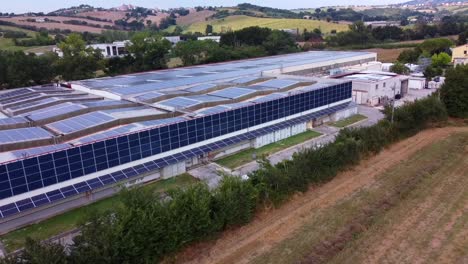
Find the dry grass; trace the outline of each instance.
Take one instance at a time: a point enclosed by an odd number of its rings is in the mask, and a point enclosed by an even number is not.
[[[46,22],[42,23],[36,22],[29,22],[25,20],[29,19],[35,19],[38,17],[18,17],[4,18],[0,18],[1,21],[6,21],[14,23],[18,25],[22,25],[35,26],[39,28],[43,27],[49,30],[58,29],[64,30],[68,29],[72,31],[81,32],[85,32],[85,31],[93,33],[98,33],[102,32],[103,28],[97,28],[84,25],[77,25],[65,24],[61,22],[68,20],[74,20],[85,21],[91,24],[98,24],[102,26],[107,25],[111,26],[114,24],[110,22],[104,22],[91,20],[87,19],[70,17],[52,16],[49,17],[45,16],[43,18],[48,18],[52,20],[58,21],[61,23],[54,22]]]
[[[404,48],[386,49],[378,48],[374,48],[372,49],[366,49],[362,51],[366,51],[373,52],[377,53],[377,60],[381,62],[388,63],[392,63],[396,61],[401,52],[405,50],[413,49],[411,48]]]
[[[177,24],[183,26],[188,26],[194,23],[200,22],[204,22],[206,18],[210,17],[211,16],[217,12],[213,11],[207,10],[203,10],[199,12],[191,12],[187,15],[185,16],[181,16],[176,19],[177,20]]]
[[[271,249],[250,262],[255,263],[380,263],[461,263],[468,255],[468,242],[466,238],[468,227],[468,179],[467,175],[468,171],[468,132],[453,136],[424,148],[396,167],[378,176],[375,183],[347,197],[332,207],[322,210],[317,210],[303,217],[308,220],[298,230]]]
[[[348,29],[348,25],[342,24],[332,23],[324,21],[307,20],[299,19],[289,19],[267,18],[263,18],[244,16],[230,16],[226,18],[195,23],[185,28],[185,31],[198,32],[204,32],[207,24],[213,25],[213,30],[218,33],[230,30],[238,30],[247,27],[254,26],[267,27],[273,29],[298,29],[301,33],[305,28],[309,31],[319,27],[324,33],[329,33],[331,30],[344,31]]]

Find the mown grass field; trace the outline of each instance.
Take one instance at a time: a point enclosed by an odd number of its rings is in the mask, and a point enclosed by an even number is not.
[[[12,39],[0,37],[0,50],[11,51],[26,51],[35,47],[27,47],[15,46],[15,45]],[[28,36],[33,37],[35,36],[36,32],[29,30],[24,29],[17,27],[12,26],[0,25],[0,32],[9,30],[12,31],[16,31],[25,32]]]
[[[366,116],[359,114],[355,114],[357,115],[354,115],[339,121],[331,123],[331,125],[337,127],[342,128],[358,122],[367,118]]]
[[[339,24],[323,21],[296,19],[265,18],[252,17],[245,16],[230,16],[226,18],[195,23],[183,28],[185,32],[205,32],[206,26],[208,24],[212,24],[214,32],[218,33],[230,30],[238,30],[247,27],[254,26],[267,27],[273,29],[298,29],[302,33],[305,28],[310,31],[316,28],[320,28],[325,33],[330,33],[331,30],[342,31],[348,30],[348,25],[343,24]]]
[[[222,166],[233,169],[245,164],[254,160],[253,155],[255,154],[257,158],[261,158],[263,156],[267,156],[279,151],[298,144],[321,135],[321,133],[311,130],[304,132],[296,135],[262,147],[257,149],[250,149],[243,151],[237,153],[215,161]]]
[[[1,236],[0,239],[9,253],[24,246],[26,237],[43,240],[67,231],[72,230],[77,227],[84,218],[91,212],[103,212],[110,209],[118,207],[121,202],[119,193],[118,195],[103,199],[83,207],[77,208],[38,223],[17,230]],[[139,187],[155,192],[164,192],[171,188],[187,186],[197,181],[198,180],[188,174],[184,174],[179,176],[165,180],[158,181]]]

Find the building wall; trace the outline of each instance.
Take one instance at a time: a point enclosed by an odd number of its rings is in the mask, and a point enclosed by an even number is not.
[[[393,98],[394,93],[392,89],[393,85],[395,85],[395,94],[401,94],[401,81],[398,77],[394,77],[385,80],[373,82],[353,80],[353,101],[359,104],[364,104],[374,106],[379,104],[379,98],[388,97]],[[360,96],[363,97],[361,101],[358,100]]]
[[[117,137],[56,152],[0,165],[0,199],[17,195],[58,183],[75,179],[112,168],[138,161],[142,163],[163,155],[171,155],[173,151],[192,148],[197,144],[218,138],[227,138],[238,133],[246,133],[251,128],[258,128],[299,116],[305,113],[327,108],[335,104],[351,100],[351,81],[278,99],[189,120]]]
[[[468,58],[468,44],[464,44],[466,45],[459,46],[452,49],[452,61],[453,63],[455,59],[466,58]]]

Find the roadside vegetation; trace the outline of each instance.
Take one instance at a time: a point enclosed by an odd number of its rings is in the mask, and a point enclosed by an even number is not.
[[[332,122],[331,125],[337,127],[341,128],[346,127],[350,125],[354,124],[360,121],[367,119],[367,117],[363,115],[359,114],[357,114],[341,120],[340,120],[336,122]]]
[[[12,252],[25,246],[26,242],[26,238],[31,238],[37,240],[45,240],[49,238],[77,228],[91,213],[103,213],[109,210],[114,210],[122,205],[122,194],[117,195],[94,202],[88,205],[77,208],[32,225],[16,230],[4,235],[0,236],[0,240],[8,252]],[[146,191],[159,194],[164,193],[171,189],[178,188],[184,188],[198,181],[189,174],[183,174],[173,178],[152,182],[145,185],[136,187],[136,191]]]

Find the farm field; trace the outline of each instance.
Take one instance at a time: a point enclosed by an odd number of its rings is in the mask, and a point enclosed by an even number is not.
[[[468,256],[468,182],[468,126],[430,129],[395,144],[378,154],[363,161],[359,165],[341,173],[331,181],[321,186],[311,187],[308,192],[296,195],[293,199],[277,209],[267,209],[257,215],[256,219],[248,225],[223,233],[217,240],[200,243],[191,247],[174,257],[170,258],[167,262],[187,263],[467,263]]]
[[[377,53],[377,60],[384,63],[392,63],[396,61],[401,52],[412,49],[413,48],[399,48],[389,49],[377,48],[374,48],[370,49],[361,50],[364,51],[373,52]]]
[[[230,16],[226,18],[195,23],[184,28],[185,32],[191,31],[192,32],[205,32],[206,26],[208,24],[212,24],[214,32],[218,33],[229,30],[236,30],[255,25],[255,26],[266,27],[273,29],[296,29],[298,28],[301,33],[305,28],[308,30],[312,30],[319,27],[324,33],[329,33],[331,30],[344,31],[348,29],[348,25],[332,23],[324,21],[307,20],[299,19],[285,19],[267,18],[263,18],[244,16]]]
[[[71,20],[75,20],[84,21],[91,24],[98,24],[102,26],[107,25],[111,26],[114,24],[110,22],[103,22],[80,18],[70,17],[51,16],[49,17],[45,16],[42,18],[48,18],[52,20],[59,21],[57,22],[41,22],[43,23],[35,22],[30,22],[25,20],[29,18],[34,19],[37,17],[20,17],[4,18],[0,18],[0,21],[5,21],[14,23],[18,25],[36,26],[37,28],[41,28],[41,27],[45,28],[49,30],[57,29],[66,30],[68,29],[72,31],[81,32],[101,33],[105,29],[101,28],[92,27],[84,25],[77,25],[65,24],[61,21]]]

